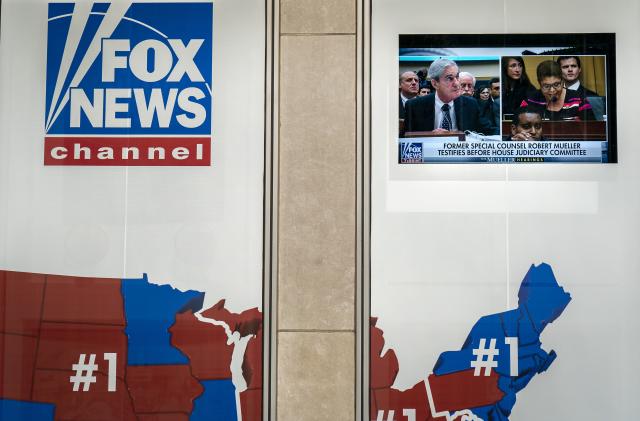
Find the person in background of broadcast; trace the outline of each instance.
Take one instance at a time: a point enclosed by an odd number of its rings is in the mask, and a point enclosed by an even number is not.
[[[580,58],[577,56],[559,56],[557,62],[560,66],[562,73],[562,77],[566,87],[569,90],[577,91],[582,96],[598,96],[598,94],[586,88],[582,85],[580,80],[581,66]]]
[[[505,140],[520,141],[540,141],[544,140],[542,134],[542,117],[540,112],[524,107],[514,111],[511,128],[511,136],[507,136]]]
[[[559,120],[575,120],[582,121],[595,119],[593,111],[588,99],[579,95],[577,91],[566,90],[562,77],[562,72],[559,64],[555,61],[551,60],[541,62],[536,68],[537,79],[541,89],[535,92],[533,96],[522,101],[520,107],[529,107],[541,113],[543,120],[561,121]]]
[[[414,98],[418,95],[419,89],[419,80],[418,76],[415,72],[411,71],[406,71],[401,74],[399,78],[399,118],[404,120],[405,114],[405,103],[410,99]]]
[[[496,77],[495,77],[490,80],[490,94],[495,103],[500,103],[500,96],[501,92],[500,79]]]
[[[461,95],[473,97],[475,92],[475,87],[476,79],[474,75],[468,72],[460,72],[459,75],[460,86],[462,91]]]
[[[477,99],[484,101],[488,100],[490,97],[491,96],[489,87],[482,87],[477,93]]]
[[[531,83],[526,72],[525,65],[522,57],[502,57],[502,110],[503,114],[511,114],[519,107],[522,100],[528,97],[535,89]]]
[[[500,124],[501,120],[500,111],[500,82],[498,78],[492,78],[489,83],[489,90],[490,94],[488,99],[485,101],[480,101],[481,115],[491,123],[491,131],[484,134],[492,135],[496,135],[500,133]]]
[[[421,82],[420,89],[418,95],[419,96],[425,96],[431,93],[432,89],[431,90],[431,85],[427,82],[423,82],[422,84]]]
[[[482,133],[486,133],[491,128],[490,123],[480,116],[480,110],[477,102],[474,97],[461,96],[458,66],[454,61],[442,58],[433,62],[429,68],[428,77],[436,92],[426,96],[418,97],[407,101],[405,105],[405,131],[432,131],[436,133],[446,133],[450,131],[463,131],[470,130]]]

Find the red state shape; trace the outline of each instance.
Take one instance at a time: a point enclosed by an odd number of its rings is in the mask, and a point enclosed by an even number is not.
[[[246,348],[242,366],[243,376],[247,384],[247,389],[256,389],[262,387],[263,369],[262,365],[263,361],[262,355],[263,339],[262,330],[260,329],[255,336],[250,339]]]
[[[370,320],[370,356],[371,360],[370,365],[370,388],[374,389],[383,388],[390,388],[394,382],[399,371],[399,365],[397,357],[393,349],[389,349],[383,356],[382,351],[385,343],[382,330],[376,327],[377,318],[372,317]]]
[[[232,313],[224,307],[225,303],[225,299],[221,299],[217,304],[201,313],[203,316],[211,319],[223,321],[228,324],[232,332],[238,331],[242,337],[249,335],[256,335],[262,324],[262,313],[256,308],[246,310],[239,314],[235,313]]]
[[[95,360],[100,372],[106,374],[108,369],[108,363],[104,359],[104,353],[117,353],[116,376],[120,378],[124,377],[127,354],[127,339],[122,326],[115,326],[63,323],[56,323],[44,322],[41,328],[40,343],[38,348],[37,369],[47,369],[70,370],[73,364],[78,363],[80,354],[86,354],[85,361],[88,361],[89,354],[96,354]]]
[[[498,387],[499,374],[492,370],[489,376],[474,376],[474,369],[471,369],[462,371],[439,376],[431,374],[428,379],[432,393],[436,412],[445,411],[453,412],[459,410],[466,409],[494,404],[504,398],[504,394]]]
[[[248,389],[241,393],[240,394],[240,401],[242,417],[242,421],[262,421],[262,389]]]
[[[188,365],[151,365],[147,366],[127,366],[126,380],[133,402],[135,413],[190,413],[193,408],[193,401],[205,390],[202,386],[192,375]]]
[[[37,338],[26,336],[0,333],[0,398],[26,401],[31,400],[31,394],[33,375],[35,367],[36,358]]]
[[[403,416],[403,409],[416,409],[416,421],[426,421],[432,419],[429,407],[424,381],[421,381],[412,388],[402,392],[395,389],[378,389],[374,391],[375,397],[376,411],[372,411],[370,415],[371,420],[377,420],[378,411],[384,411],[383,419],[386,421],[389,411],[394,410],[393,421],[405,421],[407,417]]]
[[[169,413],[166,414],[138,414],[138,421],[189,421],[189,414]]]
[[[370,398],[370,419],[372,420],[376,420],[378,410],[378,406],[375,397],[375,391],[372,389],[369,390]]]
[[[35,375],[33,401],[51,403],[56,406],[55,413],[56,420],[75,421],[136,421],[130,396],[124,382],[118,378],[116,382],[116,392],[107,392],[107,377],[100,373],[94,373],[98,382],[91,384],[87,392],[82,391],[82,384],[79,391],[75,392],[69,378],[77,373],[71,370],[43,370],[37,369]]]
[[[79,322],[84,323],[125,325],[124,305],[121,290],[121,280],[117,279],[80,277],[49,275],[47,279],[47,285],[44,304],[43,319],[49,321]]]
[[[176,315],[176,321],[170,329],[172,345],[179,349],[189,358],[193,376],[200,380],[227,379],[231,378],[230,366],[233,349],[233,345],[227,345],[227,336],[223,327],[199,321],[190,310]]]
[[[378,404],[376,401],[376,392],[379,391],[387,392],[390,390],[386,389],[369,389],[369,413],[370,417],[369,418],[373,421],[377,421],[378,409]]]
[[[11,333],[34,336],[38,336],[41,316],[43,295],[45,280],[45,275],[29,273],[6,271],[0,271],[0,322],[0,331],[6,333]]]

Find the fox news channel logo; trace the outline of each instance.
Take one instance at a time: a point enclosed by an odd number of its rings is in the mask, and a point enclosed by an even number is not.
[[[422,143],[414,142],[404,142],[400,144],[400,163],[421,163],[423,158],[423,147]]]
[[[110,3],[79,2],[75,3],[50,3],[48,11],[48,25],[44,165],[102,165],[207,166],[211,164],[212,46],[213,3],[135,3],[122,1]]]

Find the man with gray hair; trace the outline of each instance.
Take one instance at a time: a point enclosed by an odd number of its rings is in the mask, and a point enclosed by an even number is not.
[[[405,107],[405,132],[426,131],[432,131],[436,133],[446,133],[452,131],[465,131],[469,130],[482,133],[488,133],[492,125],[485,118],[481,117],[477,101],[472,97],[462,95],[459,74],[459,68],[455,62],[444,57],[433,62],[428,70],[428,77],[436,92],[426,96],[417,97],[406,102]]]
[[[459,72],[459,79],[462,92],[461,95],[473,97],[475,90],[476,79],[474,75],[468,72]]]

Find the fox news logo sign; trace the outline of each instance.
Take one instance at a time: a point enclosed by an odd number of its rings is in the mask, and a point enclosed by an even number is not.
[[[137,3],[125,2],[103,3],[49,3],[48,24],[44,165],[210,165],[211,114],[212,32],[213,7],[212,3]]]
[[[401,143],[399,153],[400,151],[400,163],[422,163],[423,147],[422,143],[410,142],[405,143]]]

